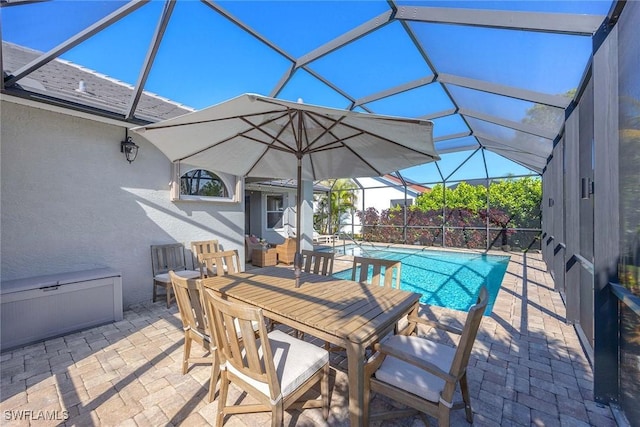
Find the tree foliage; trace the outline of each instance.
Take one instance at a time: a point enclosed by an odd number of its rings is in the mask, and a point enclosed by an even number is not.
[[[338,179],[333,182],[323,182],[321,183],[331,188],[331,191],[316,198],[316,210],[314,214],[314,228],[322,234],[334,233],[339,230],[341,219],[346,215],[351,215],[355,210],[357,199],[355,191],[358,187],[349,179]]]
[[[357,213],[363,224],[363,238],[373,241],[400,242],[405,240],[410,243],[417,242],[426,245],[437,244],[442,238],[442,226],[446,229],[444,245],[449,246],[475,248],[484,248],[488,239],[495,244],[505,245],[510,242],[524,248],[530,243],[531,235],[521,231],[519,236],[515,228],[540,228],[540,206],[542,195],[541,179],[530,177],[516,179],[510,178],[492,181],[488,188],[482,184],[476,186],[463,182],[454,187],[446,187],[441,184],[434,186],[431,191],[421,194],[406,213],[407,227],[404,227],[405,208],[401,206],[379,212],[372,208]],[[493,229],[488,237],[485,230],[487,225]]]

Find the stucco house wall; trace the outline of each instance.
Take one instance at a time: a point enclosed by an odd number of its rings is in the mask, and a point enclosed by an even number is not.
[[[288,234],[288,229],[291,228],[295,229],[296,219],[295,211],[296,197],[296,190],[288,188],[251,184],[247,184],[247,189],[246,193],[250,198],[250,205],[248,211],[250,218],[250,233],[266,240],[271,243],[282,243]],[[282,227],[274,228],[267,228],[266,200],[268,195],[282,195],[284,207]]]
[[[5,97],[0,102],[1,220],[1,279],[7,280],[107,266],[122,272],[124,307],[152,298],[152,281],[150,245],[177,242],[185,243],[188,265],[192,262],[189,247],[190,241],[217,238],[225,249],[237,249],[244,258],[244,196],[236,203],[189,201],[170,201],[171,163],[159,150],[142,138],[133,138],[140,148],[136,161],[129,165],[120,151],[119,144],[125,135],[125,127],[104,119],[94,119],[60,109],[55,111]]]
[[[356,179],[365,188],[364,197],[362,189],[357,191],[357,207],[360,211],[363,206],[363,199],[365,209],[373,207],[380,212],[391,207],[391,200],[403,200],[405,196],[404,188],[385,181],[379,178],[369,178],[365,177]],[[416,193],[410,189],[407,191],[407,200],[408,204],[412,204],[416,197]],[[387,185],[386,188],[381,186]]]
[[[380,213],[384,210],[391,208],[391,200],[404,200],[405,194],[403,187],[378,177],[363,177],[356,180],[365,190],[360,189],[355,191],[357,199],[356,204],[356,211],[361,211],[373,207]],[[348,234],[352,233],[357,234],[361,232],[361,223],[360,219],[357,215],[353,215],[353,223],[350,215],[345,215],[341,222],[345,224],[340,230]],[[407,193],[407,204],[413,204],[418,194],[410,188]]]

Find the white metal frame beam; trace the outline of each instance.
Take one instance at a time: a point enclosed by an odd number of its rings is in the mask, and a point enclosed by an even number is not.
[[[420,7],[410,6],[398,6],[396,15],[397,19],[416,22],[436,23],[473,26],[517,30],[559,33],[587,36],[592,36],[598,29],[605,18],[605,16],[573,14],[512,11],[457,8]]]
[[[170,18],[175,6],[177,0],[167,0],[162,14],[155,31],[149,48],[141,69],[132,95],[125,111],[125,116],[127,120],[133,117],[141,96],[149,74]]]
[[[217,12],[254,37],[295,64],[295,58],[290,55],[279,47],[240,20],[218,4],[211,0],[201,0],[201,2],[213,10]]]
[[[538,92],[499,84],[448,74],[438,74],[437,80],[441,83],[453,85],[504,96],[530,102],[547,105],[553,107],[565,109],[571,103],[571,98],[560,95],[550,95]]]
[[[544,138],[552,140],[558,135],[558,132],[544,129],[536,126],[525,123],[512,121],[500,118],[494,116],[463,108],[461,108],[458,113],[464,116],[470,117],[487,122],[519,131]]]
[[[392,16],[392,11],[390,10],[383,13],[353,29],[336,38],[322,46],[298,58],[296,62],[296,67],[299,68],[304,66],[311,62],[316,60],[368,34],[389,23]]]
[[[433,82],[435,78],[435,76],[428,77],[422,78],[394,87],[388,89],[356,100],[355,102],[355,106],[358,106],[372,102],[391,96],[407,91],[420,87],[425,86]]]
[[[92,25],[83,30],[34,60],[17,70],[5,80],[5,86],[10,86],[37,69],[63,54],[107,27],[133,12],[148,3],[151,0],[134,0],[108,15]]]

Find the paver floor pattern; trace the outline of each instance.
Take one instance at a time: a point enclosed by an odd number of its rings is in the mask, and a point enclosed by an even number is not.
[[[214,426],[217,401],[209,403],[207,397],[210,368],[204,365],[193,365],[185,376],[181,374],[183,336],[179,315],[175,303],[169,310],[162,302],[134,305],[125,312],[124,320],[31,345],[0,354],[0,423],[4,426]],[[592,371],[573,326],[566,324],[564,304],[538,254],[513,254],[492,314],[484,317],[471,358],[468,373],[475,426],[616,426],[608,407],[594,403]],[[339,352],[332,355],[331,406],[329,419],[324,421],[319,410],[290,411],[285,414],[285,426],[347,426],[349,422],[345,355]],[[227,416],[225,425],[245,427],[270,425],[270,414]],[[460,323],[465,314],[434,306],[422,306],[421,316]],[[372,422],[372,425],[407,426],[437,425],[433,418],[420,415],[392,421]],[[446,342],[452,342],[452,337],[434,330],[420,330],[421,334]],[[374,395],[371,406],[373,411],[396,403]],[[250,402],[251,398],[232,386],[229,399]],[[451,425],[466,426],[463,411],[454,411]]]

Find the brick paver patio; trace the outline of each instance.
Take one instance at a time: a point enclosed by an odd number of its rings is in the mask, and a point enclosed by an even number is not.
[[[0,357],[1,382],[0,395],[1,425],[6,426],[112,426],[198,426],[215,425],[216,401],[207,403],[209,367],[202,365],[193,366],[185,376],[181,374],[183,336],[178,312],[175,304],[168,310],[163,302],[135,305],[127,310],[123,321],[64,336],[3,353]],[[572,326],[565,324],[565,309],[560,295],[555,291],[539,254],[513,254],[492,314],[483,320],[468,371],[475,426],[616,426],[608,407],[593,402],[592,370]],[[337,353],[333,358],[331,412],[326,423],[318,410],[292,411],[285,414],[285,426],[348,426],[347,387],[344,356]],[[225,426],[261,426],[270,424],[269,414],[227,416]],[[424,306],[421,315],[433,318],[463,319],[459,313],[437,307]],[[431,418],[417,416],[383,424],[397,426],[422,426],[425,422],[437,423]],[[451,425],[467,426],[462,411],[455,411]],[[376,395],[371,403],[374,408],[394,404]],[[243,398],[241,391],[232,387],[231,399]],[[450,340],[446,335],[440,335],[440,340]],[[433,330],[421,333],[435,336]]]

